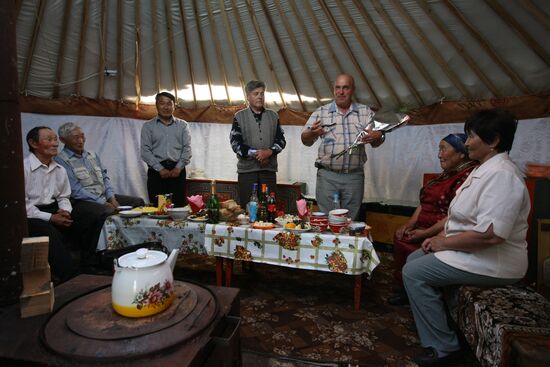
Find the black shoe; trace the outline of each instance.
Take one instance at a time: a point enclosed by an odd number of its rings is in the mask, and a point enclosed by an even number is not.
[[[460,360],[462,355],[460,350],[452,352],[447,355],[443,357],[439,357],[437,352],[434,348],[428,347],[430,348],[424,348],[424,352],[414,357],[413,360],[416,363],[421,367],[449,366]]]
[[[393,305],[397,306],[409,304],[409,300],[407,294],[404,292],[394,293],[389,299],[388,297],[388,304]]]

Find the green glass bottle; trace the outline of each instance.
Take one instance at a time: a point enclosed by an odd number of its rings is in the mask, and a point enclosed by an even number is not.
[[[209,223],[215,224],[219,223],[220,215],[220,203],[218,198],[216,194],[216,181],[212,179],[211,184],[211,194],[207,202],[206,207],[208,215],[208,219]]]

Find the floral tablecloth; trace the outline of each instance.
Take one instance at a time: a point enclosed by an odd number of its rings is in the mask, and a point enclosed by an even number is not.
[[[104,224],[98,241],[97,250],[113,250],[146,242],[158,241],[169,250],[179,248],[181,253],[207,254],[204,244],[205,223],[197,223],[181,220],[159,219],[154,219],[143,216],[132,218],[122,218],[116,214],[107,218]]]
[[[254,229],[247,227],[207,224],[205,230],[205,246],[209,255],[240,260],[258,262],[296,268],[343,273],[352,275],[365,273],[370,274],[380,262],[380,260],[368,238],[364,237],[314,233],[313,232],[291,233],[281,229],[265,230]]]

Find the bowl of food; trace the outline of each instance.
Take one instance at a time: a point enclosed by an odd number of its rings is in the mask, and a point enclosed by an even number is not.
[[[170,208],[166,209],[166,213],[173,219],[178,220],[183,220],[187,218],[191,212],[191,210],[187,205],[186,207]]]

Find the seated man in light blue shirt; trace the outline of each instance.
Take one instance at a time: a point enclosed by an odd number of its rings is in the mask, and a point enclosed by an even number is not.
[[[71,188],[71,200],[73,207],[72,215],[80,224],[73,228],[73,232],[85,255],[94,254],[100,232],[106,217],[114,213],[118,206],[125,205],[135,207],[144,205],[143,199],[135,197],[120,195],[115,195],[106,170],[103,166],[97,154],[84,150],[85,136],[81,128],[74,123],[69,122],[62,125],[58,130],[59,138],[65,145],[63,150],[55,157],[56,161],[66,169]]]

